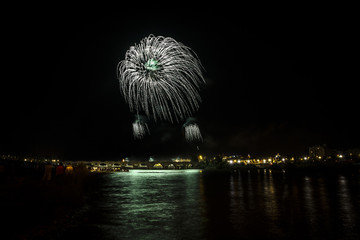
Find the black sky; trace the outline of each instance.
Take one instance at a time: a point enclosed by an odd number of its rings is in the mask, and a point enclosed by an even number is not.
[[[276,8],[262,10],[225,7],[216,10],[192,9],[153,9],[124,7],[120,9],[89,7],[46,6],[42,8],[13,7],[8,9],[10,14],[2,19],[3,56],[3,76],[1,82],[1,129],[0,152],[57,156],[67,159],[116,159],[127,156],[160,156],[196,153],[196,147],[185,142],[181,130],[181,124],[170,125],[166,123],[150,124],[151,135],[141,141],[133,141],[131,125],[133,117],[120,94],[116,71],[117,63],[123,59],[128,48],[150,34],[172,37],[190,47],[197,53],[205,69],[206,86],[202,91],[203,101],[197,116],[204,140],[200,146],[200,153],[212,153],[271,154],[275,153],[296,154],[305,153],[310,145],[327,144],[331,147],[341,149],[360,147],[358,116],[358,92],[356,68],[354,17],[347,9],[325,6]]]

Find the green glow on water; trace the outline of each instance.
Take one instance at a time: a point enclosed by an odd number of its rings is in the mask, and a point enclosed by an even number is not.
[[[158,61],[152,58],[148,60],[145,64],[146,65],[144,65],[147,70],[155,71],[159,69],[158,62]]]
[[[178,175],[182,175],[186,174],[187,175],[198,174],[202,172],[198,169],[193,169],[173,170],[166,170],[148,169],[144,170],[136,169],[131,169],[130,171],[125,174],[128,175],[138,175],[139,178],[142,174],[145,174],[147,178],[148,177],[153,177],[160,178],[165,176]],[[125,173],[119,172],[117,174],[123,174]]]

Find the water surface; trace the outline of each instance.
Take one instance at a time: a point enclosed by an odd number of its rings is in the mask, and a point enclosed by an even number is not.
[[[294,174],[264,170],[259,170],[228,173],[202,173],[198,170],[133,170],[128,173],[124,172],[96,175],[97,180],[88,196],[87,203],[81,211],[75,216],[72,226],[58,234],[58,238],[117,239],[274,239],[360,239],[360,174],[356,173],[342,174],[338,173],[324,174]]]

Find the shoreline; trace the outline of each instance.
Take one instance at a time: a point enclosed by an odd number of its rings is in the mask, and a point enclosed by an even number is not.
[[[12,239],[50,239],[70,223],[74,215],[82,207],[86,200],[85,197],[92,179],[91,174],[83,173],[79,171],[70,176],[57,177],[53,176],[51,180],[47,181],[42,180],[42,173],[35,171],[28,171],[24,172],[16,168],[14,172],[6,173],[1,173],[0,194],[1,203],[0,210],[3,220],[4,235]]]

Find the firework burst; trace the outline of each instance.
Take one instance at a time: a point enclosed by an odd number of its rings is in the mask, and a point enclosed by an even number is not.
[[[133,46],[126,52],[125,59],[118,64],[118,77],[122,94],[129,106],[131,111],[137,114],[144,113],[155,120],[166,120],[172,122],[178,122],[183,120],[192,115],[192,113],[198,110],[201,99],[199,93],[199,88],[205,81],[202,75],[202,67],[200,62],[195,53],[188,47],[170,37],[157,37],[150,35]]]
[[[135,139],[141,139],[147,134],[145,133],[150,131],[149,130],[147,124],[143,122],[137,121],[136,120],[133,124],[133,134]]]
[[[186,126],[185,127],[185,137],[186,141],[190,142],[197,141],[202,141],[202,138],[199,127],[198,126],[196,123],[192,123]]]

